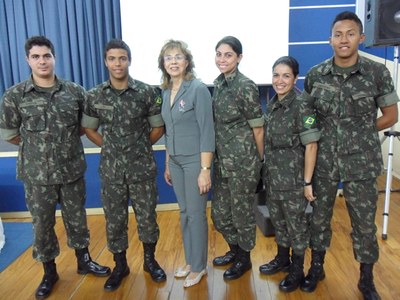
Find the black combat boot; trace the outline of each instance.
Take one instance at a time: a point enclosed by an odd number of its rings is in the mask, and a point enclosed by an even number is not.
[[[92,260],[88,251],[88,248],[84,248],[82,249],[76,249],[75,252],[77,258],[78,268],[77,270],[78,274],[88,274],[88,273],[92,274],[96,276],[103,277],[110,275],[111,271],[109,267],[99,265],[99,264],[93,261]]]
[[[144,253],[144,262],[143,269],[150,274],[154,282],[161,282],[166,280],[166,275],[164,271],[159,265],[154,256],[155,251],[156,243],[143,243]]]
[[[240,278],[244,273],[252,268],[252,265],[250,257],[250,251],[246,251],[239,247],[238,246],[238,250],[235,256],[235,259],[232,266],[225,271],[223,275],[224,279],[229,280]]]
[[[318,282],[324,279],[325,277],[325,273],[323,267],[326,251],[320,251],[312,250],[312,257],[311,266],[308,272],[308,275],[306,276],[301,284],[301,290],[307,292],[311,293],[312,292],[316,289]]]
[[[120,285],[124,277],[128,276],[130,272],[130,270],[127,264],[126,255],[126,251],[124,251],[120,253],[114,253],[114,260],[116,264],[116,265],[111,274],[111,275],[107,280],[103,288],[107,291],[113,291],[117,289]]]
[[[229,244],[230,249],[225,255],[217,257],[213,259],[213,265],[218,266],[224,266],[234,262],[236,254],[238,251],[239,246],[236,244]]]
[[[271,275],[276,273],[280,271],[286,272],[289,271],[290,265],[290,249],[289,247],[285,247],[278,245],[277,247],[278,252],[274,259],[268,263],[264,264],[259,267],[260,272],[267,275]]]
[[[358,287],[362,294],[364,298],[364,300],[379,300],[381,299],[375,287],[373,280],[373,268],[374,264],[371,264],[361,263],[360,268],[360,279],[358,285]]]
[[[36,291],[35,295],[36,299],[43,299],[47,298],[50,294],[54,285],[58,281],[59,277],[57,273],[56,268],[55,260],[54,259],[47,262],[43,263],[44,271],[44,275],[42,280],[39,286]]]
[[[304,254],[302,255],[298,255],[294,253],[293,252],[292,258],[292,262],[290,266],[289,274],[281,281],[279,285],[279,289],[284,292],[291,292],[297,289],[300,285],[304,278],[304,270],[303,272],[304,264]]]

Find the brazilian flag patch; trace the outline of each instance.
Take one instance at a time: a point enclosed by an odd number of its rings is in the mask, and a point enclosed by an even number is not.
[[[155,101],[157,103],[155,104],[161,105],[162,103],[162,97],[160,96],[158,96]]]
[[[304,128],[311,128],[316,122],[316,118],[315,114],[312,115],[303,117],[303,124]]]

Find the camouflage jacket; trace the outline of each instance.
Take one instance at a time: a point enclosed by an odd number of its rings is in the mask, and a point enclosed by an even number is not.
[[[254,127],[262,127],[264,123],[263,113],[261,107],[257,85],[237,70],[237,71],[226,78],[222,73],[214,82],[213,106],[216,142],[216,148],[215,161],[220,170],[223,177],[230,177],[253,176],[260,170],[261,166],[252,129]]]
[[[276,95],[271,100],[268,104],[265,116],[265,168],[266,172],[265,177],[267,186],[274,199],[279,200],[291,199],[303,196],[304,161],[305,145],[319,140],[320,134],[316,122],[313,110],[300,113],[303,101],[302,97],[293,90],[280,101]],[[305,118],[302,117],[303,114],[308,116]]]
[[[336,180],[346,181],[355,180],[363,180],[376,177],[382,173],[382,157],[380,143],[376,127],[377,111],[379,107],[384,107],[394,104],[399,100],[394,88],[392,79],[388,70],[384,65],[360,56],[357,65],[345,76],[333,63],[333,57],[312,68],[307,75],[305,81],[305,90],[311,97],[308,106],[315,109],[317,116],[317,121],[321,129],[321,138],[319,142],[318,154],[315,175]]]
[[[17,163],[17,178],[32,184],[48,185],[72,182],[83,176],[86,168],[83,148],[80,136],[80,124],[85,96],[84,88],[66,80],[56,79],[56,85],[48,90],[35,86],[31,78],[12,87],[5,92],[1,106],[0,117],[0,129],[3,139],[8,140],[18,135],[22,136],[19,148],[19,153]]]
[[[132,183],[155,177],[157,172],[151,143],[149,137],[151,127],[160,127],[164,125],[161,116],[161,107],[162,101],[159,90],[142,82],[129,78],[128,88],[122,91],[118,91],[112,88],[110,81],[106,81],[89,91],[85,105],[82,126],[95,129],[100,128],[103,139],[99,172],[103,181],[118,183]]]

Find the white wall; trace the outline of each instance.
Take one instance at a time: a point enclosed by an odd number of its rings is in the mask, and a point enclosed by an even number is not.
[[[122,36],[124,41],[132,48],[132,63],[130,72],[133,77],[148,83],[156,85],[160,83],[161,74],[158,70],[157,59],[161,48],[167,39],[173,39],[182,40],[187,43],[193,55],[196,68],[197,77],[207,84],[212,84],[219,72],[214,63],[215,51],[215,46],[220,39],[228,35],[232,35],[238,38],[243,46],[243,58],[239,69],[247,76],[258,84],[271,84],[271,73],[273,62],[282,55],[287,55],[288,51],[289,17],[289,0],[270,1],[248,0],[244,2],[236,0],[208,0],[198,1],[172,0],[168,1],[158,0],[135,1],[127,0],[121,0]]]

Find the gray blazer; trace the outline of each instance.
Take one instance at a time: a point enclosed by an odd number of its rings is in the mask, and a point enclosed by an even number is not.
[[[212,99],[209,91],[205,84],[197,79],[188,81],[184,81],[175,97],[174,102],[171,108],[170,100],[171,90],[167,89],[162,92],[163,99],[162,110],[162,116],[165,123],[166,132],[165,135],[166,147],[169,155],[191,155],[203,152],[215,152],[215,140],[214,125],[212,107]]]

